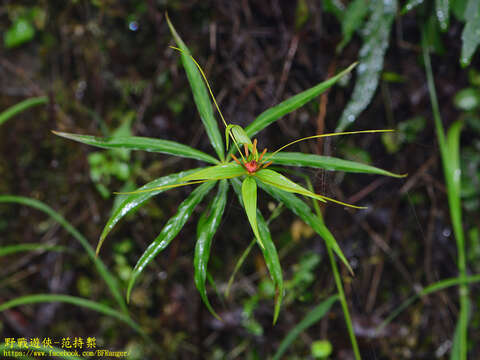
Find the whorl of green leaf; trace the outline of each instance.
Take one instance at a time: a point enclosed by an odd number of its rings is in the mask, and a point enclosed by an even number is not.
[[[282,270],[276,248],[271,236],[267,223],[258,209],[256,209],[256,220],[258,228],[258,232],[264,246],[259,246],[262,252],[267,267],[276,289],[275,298],[275,307],[274,311],[273,324],[275,324],[278,318],[281,307],[283,296],[284,288]],[[240,202],[244,204],[243,195],[243,184],[240,185],[240,179],[233,179],[231,182]]]
[[[121,149],[138,150],[150,152],[154,152],[168,154],[181,157],[190,158],[215,164],[219,162],[217,159],[201,151],[180,143],[172,141],[153,138],[132,136],[124,137],[114,136],[106,138],[88,135],[84,135],[52,131],[56,135],[75,141],[105,149]]]
[[[319,235],[328,243],[337,256],[344,264],[353,275],[353,271],[336,240],[326,226],[318,221],[317,217],[311,210],[307,204],[293,194],[292,193],[283,191],[271,185],[259,181],[259,186],[274,198],[281,202],[295,214],[298,216],[306,223]]]
[[[251,137],[285,115],[301,107],[321,94],[332,86],[344,76],[352,71],[352,69],[358,64],[354,63],[347,68],[336,75],[318,84],[313,87],[293,96],[274,106],[266,110],[262,113],[251,123],[245,128],[247,135]]]
[[[132,272],[127,289],[127,302],[129,301],[132,289],[137,279],[143,271],[146,266],[155,258],[157,254],[165,249],[178,234],[192,214],[195,208],[201,201],[204,197],[213,187],[217,183],[214,181],[209,181],[197,187],[179,206],[176,214],[167,221],[160,233],[148,247],[137,262]]]
[[[197,240],[195,248],[194,261],[194,281],[204,303],[212,315],[219,319],[220,318],[209,302],[205,285],[207,276],[207,268],[210,255],[212,240],[221,222],[225,208],[227,199],[228,184],[227,180],[221,180],[216,197],[212,201],[209,207],[210,211],[203,213],[201,218],[198,223],[197,228]]]
[[[225,156],[223,142],[219,130],[217,122],[213,114],[213,111],[206,85],[197,65],[191,56],[188,48],[176,31],[167,14],[166,18],[167,23],[174,38],[178,46],[181,50],[181,57],[183,66],[185,70],[200,117],[204,125],[212,145],[220,159],[223,160]]]
[[[103,243],[108,234],[112,231],[113,227],[125,216],[139,207],[145,202],[154,196],[155,196],[169,189],[160,187],[175,184],[182,178],[199,170],[199,168],[168,175],[154,180],[137,189],[138,192],[134,192],[126,196],[115,209],[105,225],[97,245],[96,253],[98,254]]]

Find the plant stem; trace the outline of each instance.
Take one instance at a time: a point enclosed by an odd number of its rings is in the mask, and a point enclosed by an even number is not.
[[[332,249],[326,241],[325,244],[331,265],[337,289],[341,304],[342,310],[344,314],[345,321],[352,346],[354,354],[356,360],[361,360],[361,357],[356,337],[353,328],[351,317],[349,311],[348,306],[343,287],[342,282]],[[323,223],[323,218],[318,204],[318,200],[314,200],[314,205],[315,211],[319,220]],[[309,185],[311,186],[311,182]]]
[[[425,29],[423,29],[422,36],[422,44],[427,80],[435,126],[436,133],[439,145],[445,179],[446,181],[450,214],[457,247],[457,266],[461,280],[466,278],[466,262],[464,234],[461,219],[461,215],[460,194],[454,189],[453,178],[454,176],[449,152],[453,150],[448,148],[440,114],[438,101],[436,93],[428,46],[425,34]],[[459,342],[458,347],[459,359],[463,360],[467,360],[467,340],[468,316],[470,304],[468,284],[462,283],[459,287],[460,308],[459,317],[457,325],[456,338],[458,335]],[[455,352],[456,347],[454,343],[453,348]]]

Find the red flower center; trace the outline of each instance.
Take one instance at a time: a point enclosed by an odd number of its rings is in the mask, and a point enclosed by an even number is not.
[[[252,160],[252,161],[244,163],[244,166],[247,171],[251,174],[256,172],[258,169],[258,165],[256,161],[254,160]]]

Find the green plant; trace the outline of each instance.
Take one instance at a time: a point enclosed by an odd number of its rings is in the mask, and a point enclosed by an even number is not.
[[[343,131],[354,122],[361,113],[371,102],[378,86],[383,69],[384,57],[390,42],[390,34],[397,11],[398,5],[398,0],[352,0],[346,8],[341,2],[333,0],[323,0],[323,6],[326,12],[332,13],[340,22],[342,30],[342,40],[336,48],[339,54],[350,41],[356,31],[361,35],[363,43],[359,53],[359,63],[356,73],[356,82],[351,97],[342,114],[335,131]],[[438,51],[445,51],[441,42],[440,32],[448,31],[452,12],[457,20],[465,24],[461,36],[462,48],[459,56],[462,67],[468,66],[480,42],[478,34],[480,30],[480,3],[476,0],[431,1],[419,0],[410,0],[402,8],[399,15],[403,15],[415,9],[420,15],[419,24],[427,24],[427,35],[430,40],[430,45]]]
[[[208,301],[206,289],[207,267],[213,237],[220,223],[227,200],[227,190],[232,186],[245,210],[257,243],[261,250],[275,287],[275,309],[273,318],[274,324],[278,318],[284,290],[282,271],[276,250],[267,223],[257,208],[257,187],[258,185],[310,225],[325,241],[327,245],[351,271],[350,267],[334,237],[312,212],[309,205],[293,194],[297,194],[324,202],[329,201],[356,208],[362,208],[319,195],[296,183],[276,171],[266,168],[269,164],[319,168],[384,175],[398,177],[402,176],[366,164],[329,157],[292,152],[278,152],[289,146],[304,140],[328,136],[391,131],[387,130],[373,130],[317,135],[293,141],[272,153],[264,151],[260,154],[256,148],[257,140],[250,140],[254,135],[283,116],[300,107],[326,90],[352,69],[354,64],[334,77],[294,96],[265,111],[244,129],[237,125],[227,124],[220,111],[202,69],[196,62],[168,19],[169,26],[177,45],[192,91],[195,102],[208,136],[218,158],[182,144],[171,141],[141,137],[122,137],[100,138],[94,136],[55,132],[59,136],[94,146],[108,149],[122,148],[163,153],[200,160],[214,165],[207,167],[189,170],[159,178],[130,193],[115,209],[103,230],[97,248],[97,253],[113,227],[126,215],[152,197],[170,189],[182,186],[201,184],[179,205],[177,214],[168,220],[165,226],[139,259],[133,271],[127,290],[127,299],[129,299],[133,286],[141,273],[157,254],[166,248],[183,227],[195,208],[217,183],[217,194],[200,217],[197,227],[197,239],[194,258],[195,283],[203,301],[214,316],[218,317]],[[209,93],[225,127],[227,154],[214,115]],[[236,150],[242,160],[229,161],[230,155],[234,160]],[[228,147],[230,137],[234,146]]]
[[[282,341],[275,354],[274,355],[273,360],[277,360],[281,359],[283,355],[288,348],[299,335],[304,331],[322,319],[324,315],[328,312],[332,305],[338,300],[338,296],[335,295],[328,298],[323,301],[307,314],[293,329],[289,331],[287,335]]]
[[[460,135],[462,123],[458,121],[451,125],[446,136],[442,124],[438,102],[436,94],[427,40],[425,31],[422,32],[422,45],[428,85],[435,124],[435,129],[439,146],[447,189],[447,194],[451,220],[455,237],[457,249],[457,265],[460,279],[465,279],[467,274],[466,263],[464,231],[462,223],[461,190],[460,143]],[[459,287],[460,307],[460,312],[458,317],[451,355],[451,359],[467,359],[467,338],[468,320],[470,308],[469,291],[466,282],[462,282]]]
[[[13,15],[12,24],[3,34],[3,41],[6,48],[14,48],[30,41],[34,38],[36,30],[35,23],[40,24],[42,27],[45,20],[45,13],[38,7],[33,7],[29,8],[20,6],[14,11],[12,11]]]
[[[111,193],[108,189],[112,179],[115,178],[123,182],[122,191],[126,191],[134,189],[134,184],[131,177],[138,165],[130,161],[130,150],[124,149],[111,149],[105,152],[93,152],[88,155],[88,162],[90,166],[90,177],[94,183],[97,189],[103,198],[109,198]],[[131,130],[131,124],[135,116],[135,112],[128,112],[123,116],[121,125],[118,128],[111,132],[110,137],[127,137],[132,135]]]
[[[32,107],[40,105],[47,104],[48,98],[43,96],[41,97],[29,98],[3,111],[0,115],[0,126],[14,116]]]
[[[417,294],[407,299],[378,327],[383,328],[417,299],[440,290],[453,286],[459,286],[459,302],[460,306],[455,333],[452,340],[452,347],[449,359],[455,360],[459,359],[463,360],[467,359],[468,351],[468,327],[471,305],[468,284],[480,281],[480,275],[467,276],[467,258],[465,240],[462,219],[462,173],[460,161],[460,135],[463,122],[458,120],[453,123],[445,134],[440,114],[440,109],[436,93],[432,68],[430,58],[428,42],[428,33],[425,27],[422,32],[422,47],[428,86],[435,128],[445,180],[450,216],[456,243],[457,253],[457,265],[459,277],[444,279],[431,284],[423,289]],[[475,109],[471,105],[476,99],[465,99],[466,96],[470,97],[475,95],[471,93],[460,92],[455,99],[455,103],[459,107],[469,111]]]
[[[125,323],[147,340],[151,341],[141,327],[130,317],[126,304],[121,295],[117,281],[99,258],[95,256],[94,251],[84,236],[61,215],[45,204],[37,200],[20,196],[0,195],[0,203],[7,203],[18,204],[28,206],[41,211],[48,215],[59,224],[80,243],[94,264],[100,276],[104,280],[120,310],[115,309],[111,306],[80,297],[73,296],[62,294],[35,294],[20,296],[11,300],[3,302],[0,306],[0,312],[19,306],[48,302],[60,302],[82,307],[95,311]],[[56,246],[47,246],[43,244],[28,243],[30,244],[17,244],[0,247],[0,256],[3,256],[22,251],[36,250],[39,249],[63,251],[64,247]],[[0,345],[0,349],[12,349],[12,346]],[[48,353],[48,348],[41,347],[39,350],[46,350]],[[63,358],[77,358],[62,355]],[[61,353],[61,350],[56,349]]]

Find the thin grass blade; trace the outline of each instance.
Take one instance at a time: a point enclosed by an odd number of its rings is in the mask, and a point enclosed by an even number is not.
[[[382,330],[386,326],[390,323],[402,312],[418,299],[428,295],[453,286],[462,285],[480,282],[480,275],[474,275],[472,276],[460,277],[444,279],[437,282],[428,286],[423,289],[417,294],[411,297],[406,300],[391,313],[377,328],[377,332]]]
[[[291,166],[322,168],[331,171],[342,171],[352,173],[360,173],[384,175],[399,178],[406,176],[402,174],[397,174],[366,164],[333,157],[311,154],[307,154],[296,152],[281,152],[269,157],[270,153],[265,156],[275,164]]]
[[[40,96],[42,97],[37,97],[24,100],[21,102],[10,107],[1,113],[0,114],[0,126],[14,116],[32,107],[48,103],[48,98],[44,96]]]
[[[186,158],[190,158],[214,164],[218,163],[219,161],[213,157],[203,152],[183,144],[172,141],[145,137],[139,137],[135,136],[123,137],[114,136],[110,137],[101,137],[68,133],[63,132],[51,131],[56,135],[75,141],[101,148],[108,149],[122,149],[137,150],[168,154]]]
[[[422,29],[422,45],[423,55],[427,77],[427,81],[434,119],[437,138],[439,144],[447,190],[450,214],[456,241],[457,249],[457,265],[460,278],[466,278],[466,260],[464,234],[462,223],[462,212],[460,194],[460,190],[461,172],[459,162],[461,122],[457,122],[452,125],[445,138],[435,87],[433,75],[428,48],[425,28]],[[458,352],[461,360],[467,360],[467,354],[468,316],[470,303],[469,296],[469,289],[466,284],[462,284],[459,289],[460,307],[459,317],[457,322],[458,326],[458,343],[459,348]]]
[[[216,183],[215,181],[211,181],[198,186],[179,206],[177,212],[174,216],[169,219],[163,228],[160,233],[148,247],[137,262],[130,277],[127,289],[127,302],[129,301],[132,289],[137,279],[143,271],[146,266],[155,258],[157,254],[165,249],[177,235],[183,227],[197,206],[208,192],[213,188]]]
[[[137,189],[137,191],[125,197],[115,209],[106,224],[100,237],[96,252],[98,253],[106,237],[112,230],[115,225],[125,216],[141,206],[144,202],[157,195],[169,189],[161,187],[164,186],[176,184],[180,179],[199,170],[199,168],[165,176],[152,181]]]
[[[113,276],[105,266],[103,262],[96,256],[94,251],[85,237],[77,230],[61,215],[45,204],[37,200],[25,197],[4,195],[0,195],[0,203],[16,203],[32,207],[45,213],[51,217],[57,222],[80,243],[96,266],[97,270],[107,285],[111,293],[121,308],[124,313],[129,313],[125,302],[120,292],[119,285]]]
[[[187,76],[198,112],[208,134],[210,141],[215,151],[221,160],[225,158],[223,141],[219,130],[217,122],[213,114],[213,109],[206,86],[200,73],[195,63],[190,56],[190,51],[176,31],[174,27],[167,16],[166,18],[168,25],[178,47],[182,50],[181,55],[181,60]]]
[[[219,188],[216,196],[210,206],[210,212],[208,216],[198,223],[197,230],[197,239],[194,257],[194,281],[203,301],[212,315],[219,319],[220,318],[209,302],[205,285],[207,276],[207,268],[210,255],[212,240],[221,222],[227,199],[228,184],[227,180],[222,180],[219,185]]]
[[[251,250],[256,243],[256,238],[253,238],[253,239],[237,261],[233,271],[228,281],[227,286],[225,290],[225,296],[227,299],[230,295],[230,290],[236,275],[239,270],[250,253]],[[239,188],[240,189],[240,185],[238,185]],[[241,192],[241,189],[240,191],[239,189],[239,193]]]
[[[188,175],[183,177],[178,180],[184,182],[206,180],[217,180],[228,179],[241,176],[247,174],[247,171],[240,165],[234,162],[213,166],[207,167]]]
[[[0,247],[0,256],[4,256],[13,254],[18,252],[33,251],[39,250],[48,251],[53,251],[62,252],[69,249],[65,248],[67,247],[61,246],[48,244],[34,243],[27,243],[23,244],[9,245]]]
[[[372,9],[372,13],[367,23],[364,27],[365,31],[363,35],[363,44],[359,54],[359,64],[357,68],[357,77],[354,89],[350,99],[340,118],[336,131],[342,131],[352,124],[360,114],[370,103],[376,91],[383,67],[384,57],[389,44],[389,37],[393,21],[395,17],[397,8],[397,0],[376,0],[368,2]]]
[[[323,301],[312,310],[303,318],[301,322],[296,325],[293,329],[288,332],[287,336],[283,339],[278,348],[272,360],[280,360],[284,354],[299,335],[307,329],[315,324],[321,320],[330,309],[334,303],[338,300],[338,295],[335,295],[328,298]]]
[[[356,62],[338,74],[315,86],[296,95],[265,111],[261,114],[249,125],[245,129],[248,136],[251,137],[272,123],[289,113],[301,107],[325,91],[332,86],[353,69],[356,65]]]
[[[265,183],[259,182],[259,186],[279,202],[283,202],[285,206],[298,216],[314,230],[319,235],[327,242],[338,257],[344,264],[352,274],[354,274],[349,264],[335,238],[324,224],[318,221],[317,217],[310,209],[308,205],[290,192],[286,192]]]
[[[466,359],[468,354],[468,349],[466,341],[466,337],[462,333],[464,329],[468,329],[468,323],[470,315],[470,310],[471,304],[469,299],[467,297],[467,306],[461,307],[457,322],[453,339],[452,347],[450,355],[450,360],[457,360]]]
[[[458,264],[460,276],[466,276],[466,263],[464,251],[465,247],[465,242],[462,221],[461,192],[460,144],[460,137],[461,129],[463,124],[458,120],[448,129],[446,140],[446,159],[444,159],[445,175],[447,187],[447,193],[451,218],[460,259],[459,258]],[[461,305],[456,328],[453,348],[451,354],[451,359],[467,359],[468,314],[469,314],[470,301],[468,297],[468,286],[462,285],[459,292],[460,296]]]
[[[36,294],[34,295],[29,295],[15,298],[15,299],[0,304],[0,312],[4,311],[8,309],[24,305],[28,305],[37,303],[54,302],[62,302],[90,309],[121,321],[125,323],[140,334],[145,335],[144,331],[128,316],[114,309],[103,304],[99,303],[83,298],[60,294]]]

